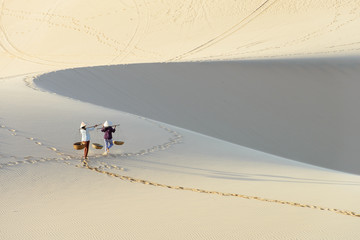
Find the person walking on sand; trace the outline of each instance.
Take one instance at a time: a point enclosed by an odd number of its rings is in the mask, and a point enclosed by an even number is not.
[[[105,149],[104,155],[107,155],[109,153],[109,149],[113,146],[112,133],[114,133],[116,130],[116,126],[114,126],[114,129],[111,125],[113,124],[109,121],[105,121],[101,130],[101,131],[105,133],[104,135]]]
[[[89,147],[90,141],[90,134],[89,132],[94,130],[98,125],[94,125],[94,126],[87,128],[86,126],[88,125],[84,122],[82,122],[80,126],[80,131],[82,138],[82,144],[86,145],[85,146],[84,151],[84,157],[83,155],[84,160],[89,158],[87,156],[88,154]]]

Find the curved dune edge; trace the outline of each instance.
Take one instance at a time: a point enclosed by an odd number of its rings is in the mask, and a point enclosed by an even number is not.
[[[291,129],[290,121],[299,115],[285,115],[282,133],[289,133],[287,139],[275,139],[271,132],[258,144],[264,131],[251,117],[240,119],[253,128],[245,128],[241,135],[256,145],[239,143],[238,146],[218,139],[225,139],[214,134],[215,139],[160,122],[161,127],[143,120],[157,118],[140,113],[135,116],[117,110],[121,106],[97,107],[84,98],[81,102],[54,94],[60,94],[61,81],[54,85],[56,91],[35,92],[24,85],[24,76],[78,67],[163,62],[229,61],[270,58],[360,56],[360,0],[343,2],[338,0],[242,0],[242,1],[223,1],[223,0],[0,0],[0,239],[360,239],[358,224],[360,176],[308,165],[275,156],[286,156],[284,153],[265,154],[266,149],[257,147],[271,144],[272,149],[282,149],[288,152],[304,148],[315,158],[304,156],[311,163],[316,159],[333,159],[324,166],[342,171],[357,172],[359,128],[353,126],[360,122],[356,111],[350,111],[353,105],[358,109],[357,79],[344,77],[355,84],[342,84],[343,75],[356,76],[359,72],[346,64],[329,64],[316,69],[315,64],[309,73],[336,77],[329,88],[315,88],[328,97],[334,93],[336,84],[344,92],[336,95],[347,108],[333,119],[331,112],[312,111],[318,117],[315,125],[324,122],[320,132],[315,127],[304,131],[304,128]],[[88,165],[95,171],[79,165],[82,152],[75,152],[71,145],[80,122],[96,123],[104,118],[123,122],[125,131],[122,131],[126,145],[112,149],[106,158],[91,148]],[[155,107],[161,110],[163,102],[173,105],[172,98],[166,98],[161,104],[138,98],[138,101],[118,100],[110,102],[118,105],[128,103],[136,107],[146,103],[150,111]],[[91,70],[73,83],[100,84]],[[253,106],[242,106],[242,111],[224,111],[226,114],[249,113]],[[294,132],[312,142],[294,142]],[[338,130],[339,122],[344,132],[322,131],[330,126]],[[269,100],[262,98],[256,103],[266,109]],[[330,144],[317,145],[320,135]],[[272,115],[259,115],[254,119],[269,119]],[[96,73],[108,78],[111,71]],[[157,91],[171,95],[178,90]],[[329,153],[329,158],[317,156],[317,153]],[[262,153],[241,146],[263,149]],[[246,84],[242,96],[252,87]],[[195,106],[196,100],[184,106]],[[326,81],[313,82],[325,86]],[[180,111],[172,105],[167,109]],[[213,114],[206,119],[216,120]]]
[[[360,134],[357,126],[360,119],[360,115],[356,110],[360,102],[356,88],[360,88],[358,80],[360,57],[346,58],[331,58],[254,61],[241,61],[182,63],[157,63],[79,68],[46,73],[34,79],[35,85],[41,89],[86,102],[142,116],[264,152],[313,165],[350,173],[360,174],[360,163],[357,159],[360,151],[355,143],[360,142]]]
[[[69,4],[65,2],[47,1],[38,1],[32,5],[22,0],[10,1],[0,1],[1,6],[0,17],[0,39],[2,47],[0,62],[7,64],[2,70],[1,76],[8,76],[37,71],[50,71],[75,67],[153,62],[226,60],[233,59],[257,59],[314,56],[355,56],[360,54],[360,40],[356,31],[360,26],[359,0],[344,3],[334,0],[319,1],[257,0],[232,1],[225,4],[221,1],[213,1],[209,2],[184,0],[160,1],[137,0],[124,3],[114,0],[110,0],[100,6],[97,1],[76,0]]]

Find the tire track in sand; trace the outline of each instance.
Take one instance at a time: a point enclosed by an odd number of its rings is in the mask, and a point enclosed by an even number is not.
[[[248,24],[262,14],[267,10],[275,3],[279,0],[266,0],[252,12],[244,18],[239,22],[227,30],[216,37],[198,46],[191,50],[173,58],[168,60],[170,62],[174,61],[178,61],[190,55],[192,55],[203,50],[208,48],[217,43],[232,35]]]
[[[114,63],[115,61],[119,62],[119,61],[122,62],[125,58],[131,54],[132,54],[135,49],[139,49],[137,45],[145,35],[147,30],[149,29],[150,17],[149,12],[150,14],[150,10],[146,1],[142,0],[140,4],[138,4],[136,0],[132,0],[136,8],[137,18],[137,24],[133,33],[126,45],[122,50],[121,53],[116,55],[110,62],[110,64]],[[142,6],[145,7],[145,11],[141,9]],[[116,60],[121,57],[122,58],[118,61]],[[145,21],[142,20],[145,19]]]
[[[25,53],[20,50],[15,46],[14,46],[10,40],[2,23],[2,19],[5,14],[5,0],[3,0],[1,4],[0,19],[0,45],[3,50],[8,54],[13,57],[18,58],[22,60],[30,62],[44,65],[57,66],[50,62],[36,57]]]
[[[123,43],[109,36],[103,32],[88,25],[75,17],[62,15],[46,12],[35,12],[20,10],[5,8],[5,0],[3,0],[1,4],[0,19],[0,46],[11,56],[27,61],[39,64],[54,66],[65,66],[74,64],[69,62],[54,61],[45,59],[25,52],[17,48],[10,40],[3,25],[2,26],[1,20],[4,16],[8,16],[26,21],[34,21],[47,24],[50,27],[64,28],[81,33],[89,35],[91,38],[95,38],[99,43],[113,49],[116,55],[123,53],[125,51]]]

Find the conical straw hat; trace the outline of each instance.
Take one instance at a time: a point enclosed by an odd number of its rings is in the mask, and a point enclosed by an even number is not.
[[[104,127],[108,127],[112,125],[112,122],[110,121],[105,121],[104,126]]]

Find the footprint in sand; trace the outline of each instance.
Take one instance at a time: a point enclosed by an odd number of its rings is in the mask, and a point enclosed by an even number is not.
[[[115,165],[111,165],[112,168],[115,169],[123,171],[126,170],[122,167],[119,167]]]

